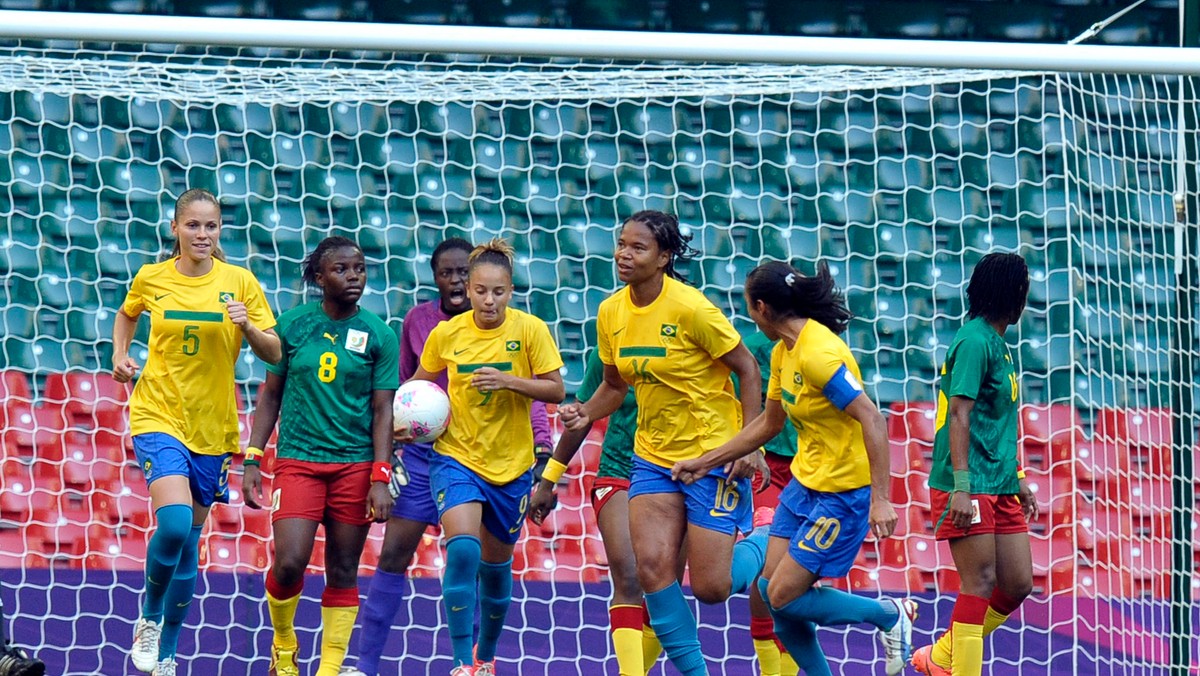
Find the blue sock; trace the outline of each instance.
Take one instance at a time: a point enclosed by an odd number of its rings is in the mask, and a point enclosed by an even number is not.
[[[775,635],[781,641],[788,652],[806,676],[832,676],[827,659],[817,637],[816,625],[810,621],[796,620],[782,615],[767,603],[774,620]],[[758,585],[762,598],[767,599],[768,580],[760,578]]]
[[[675,583],[659,591],[645,594],[645,603],[650,616],[651,624],[663,648],[674,665],[685,676],[706,676],[708,671],[701,651],[696,620],[685,598],[679,583]]]
[[[157,527],[147,546],[147,557],[145,573],[145,591],[142,609],[142,617],[160,623],[163,617],[164,598],[180,560],[180,556],[192,529],[193,514],[191,505],[174,504],[160,507],[156,512]]]
[[[195,592],[198,563],[198,543],[203,526],[195,526],[191,530],[180,556],[178,564],[164,598],[164,612],[159,654],[160,660],[176,655],[179,636]]]
[[[777,611],[780,615],[803,621],[811,621],[821,626],[827,626],[862,623],[869,623],[884,631],[890,630],[899,619],[897,606],[893,603],[866,598],[831,588],[824,587],[811,589]]]
[[[735,544],[733,551],[731,569],[731,594],[737,594],[747,591],[762,571],[765,561],[766,551],[769,534],[764,528],[762,532],[757,532]]]
[[[478,538],[466,534],[448,539],[446,547],[446,566],[443,578],[443,599],[447,614],[449,630],[454,656],[454,666],[473,665],[473,632],[474,616],[477,603],[477,580],[481,559],[481,545]]]
[[[408,585],[405,573],[391,573],[377,569],[372,579],[362,610],[362,618],[357,665],[357,669],[367,674],[374,675],[378,673],[380,659],[397,612],[405,597]]]
[[[498,640],[504,626],[506,616],[511,602],[512,588],[512,558],[503,563],[481,563],[479,577],[480,624],[478,643],[476,649],[476,659],[487,662],[494,659]]]

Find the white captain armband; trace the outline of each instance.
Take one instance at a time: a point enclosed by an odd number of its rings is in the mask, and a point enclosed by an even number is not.
[[[835,373],[823,389],[824,396],[839,409],[843,410],[863,392],[863,386],[844,363]]]

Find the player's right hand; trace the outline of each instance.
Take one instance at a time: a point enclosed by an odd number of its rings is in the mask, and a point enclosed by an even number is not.
[[[971,495],[963,491],[955,491],[950,495],[949,510],[948,516],[956,528],[964,530],[969,529],[975,516]]]
[[[591,422],[582,404],[574,403],[560,406],[557,410],[560,419],[567,430],[576,431],[584,429]]]
[[[528,513],[530,520],[535,524],[540,526],[548,515],[554,510],[557,505],[557,497],[553,489],[543,487],[539,481],[539,485],[531,496]]]
[[[114,359],[114,365],[112,373],[113,379],[119,383],[129,383],[140,368],[139,364],[132,358],[127,355],[119,359]]]
[[[412,433],[411,429],[408,425],[401,424],[401,426],[394,429],[393,436],[393,440],[398,443],[406,444],[412,442],[415,437]]]
[[[672,479],[690,485],[707,474],[711,470],[701,457],[677,462],[671,469],[671,475]]]
[[[244,503],[252,509],[259,509],[263,507],[262,479],[260,468],[257,466],[251,465],[243,467],[244,473],[242,484],[242,488]]]

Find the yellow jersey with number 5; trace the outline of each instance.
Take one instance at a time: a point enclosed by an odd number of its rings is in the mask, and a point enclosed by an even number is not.
[[[738,346],[742,340],[729,321],[700,291],[667,276],[659,297],[645,307],[634,306],[628,286],[618,291],[599,306],[597,326],[600,361],[617,367],[623,379],[634,388],[638,407],[635,453],[648,461],[667,468],[681,460],[694,458],[725,443],[742,427],[742,411],[730,378],[730,369],[719,360]]]
[[[530,419],[531,398],[506,390],[481,392],[470,384],[477,370],[488,367],[525,379],[559,370],[564,364],[547,326],[541,319],[528,313],[508,307],[503,324],[493,329],[482,329],[477,326],[472,312],[465,312],[437,325],[427,338],[421,357],[421,367],[434,375],[446,371],[451,411],[450,425],[434,443],[434,450],[457,460],[488,482],[497,485],[510,483],[531,468],[534,462],[534,442]]]
[[[225,304],[231,300],[245,303],[249,321],[262,331],[273,328],[277,322],[266,302],[261,285],[248,270],[213,259],[213,269],[199,277],[187,277],[176,270],[176,258],[142,267],[135,276],[121,310],[134,319],[146,311],[150,316],[149,354],[130,399],[130,428],[133,435],[160,431],[176,438],[195,454],[216,455],[238,451],[239,436],[234,377],[235,363],[244,340],[243,332],[229,320]]]

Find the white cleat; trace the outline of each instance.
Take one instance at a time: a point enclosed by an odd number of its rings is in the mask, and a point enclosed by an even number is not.
[[[899,612],[899,619],[891,630],[884,632],[880,631],[880,641],[884,646],[886,658],[885,670],[888,676],[897,676],[903,672],[912,652],[912,644],[911,640],[913,625],[918,613],[917,603],[910,599],[901,600],[891,599]]]
[[[339,672],[339,676],[368,676],[365,672],[353,667],[348,667],[344,666]]]
[[[161,624],[140,617],[135,625],[131,657],[135,667],[141,672],[153,673],[159,665],[159,648],[161,632]],[[170,673],[174,674],[173,667]]]
[[[175,659],[171,658],[167,658],[157,663],[155,668],[152,673],[152,676],[176,676],[177,663]]]

